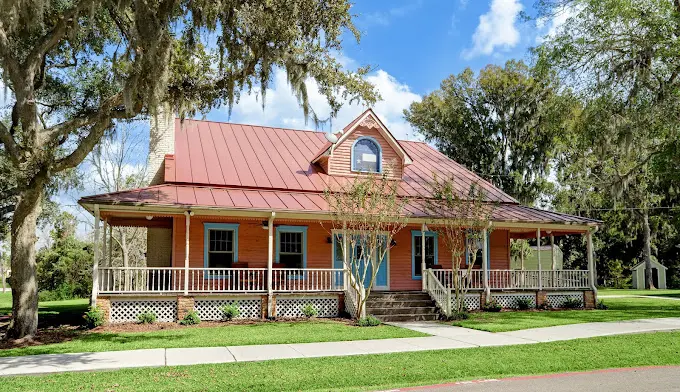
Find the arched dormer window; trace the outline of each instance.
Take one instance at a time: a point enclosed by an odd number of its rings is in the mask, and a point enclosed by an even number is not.
[[[354,143],[351,151],[352,167],[352,171],[381,173],[381,157],[382,153],[381,148],[377,141],[373,138],[364,136],[357,139]]]

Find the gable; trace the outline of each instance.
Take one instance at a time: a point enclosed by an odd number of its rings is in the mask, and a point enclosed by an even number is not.
[[[363,139],[367,139],[366,144],[375,146],[378,150],[367,156],[372,163],[375,158],[375,154],[379,155],[379,161],[377,165],[378,172],[387,173],[388,177],[401,180],[405,166],[412,163],[411,158],[401,144],[388,130],[371,109],[368,109],[345,127],[335,143],[326,143],[312,161],[319,164],[329,175],[358,175],[364,173],[361,169],[356,167],[366,152],[365,148],[363,155],[355,145]]]

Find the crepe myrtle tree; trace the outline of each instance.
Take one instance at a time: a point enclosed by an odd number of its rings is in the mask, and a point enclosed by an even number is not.
[[[308,103],[307,79],[316,80],[320,92],[327,100],[333,117],[345,101],[371,104],[378,98],[373,88],[363,77],[369,70],[367,66],[352,72],[344,70],[332,54],[340,51],[343,34],[347,31],[358,39],[347,0],[226,0],[217,2],[204,0],[0,0],[0,69],[3,83],[11,94],[9,120],[0,124],[0,146],[11,167],[17,186],[12,189],[11,254],[13,309],[8,338],[32,338],[38,326],[35,249],[36,223],[46,191],[56,177],[80,164],[104,136],[112,132],[116,122],[154,113],[161,102],[170,104],[181,117],[209,110],[223,104],[231,108],[241,94],[258,91],[264,96],[275,68],[284,69],[291,88],[306,116],[320,121]]]
[[[452,291],[451,304],[447,306],[448,316],[454,316],[466,311],[464,300],[475,278],[472,273],[478,252],[483,248],[483,241],[489,234],[491,229],[490,220],[495,206],[487,201],[486,192],[478,183],[474,182],[468,186],[457,183],[454,178],[442,178],[433,173],[434,180],[428,185],[432,197],[425,200],[425,208],[428,215],[436,218],[429,227],[443,239],[443,244],[451,255],[452,275],[447,282],[442,282],[450,285]]]
[[[339,183],[326,189],[324,194],[331,216],[331,234],[339,241],[345,270],[349,279],[346,283],[352,292],[353,305],[357,319],[365,316],[365,304],[375,283],[378,271],[393,244],[393,236],[406,226],[405,206],[406,200],[398,196],[398,182],[389,178],[387,169],[380,174],[367,174]]]

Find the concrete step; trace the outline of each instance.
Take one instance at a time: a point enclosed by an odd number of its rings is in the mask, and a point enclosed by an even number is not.
[[[412,315],[376,315],[374,316],[383,322],[397,322],[420,321],[435,321],[439,319],[439,314],[414,314]]]
[[[367,308],[367,313],[376,316],[380,316],[384,315],[388,316],[407,315],[432,314],[438,314],[434,306],[430,306],[428,307],[417,307],[395,308]]]
[[[371,300],[369,299],[366,303],[367,309],[378,308],[393,308],[416,307],[425,307],[434,306],[432,299],[414,300],[389,300],[385,299],[375,300]]]

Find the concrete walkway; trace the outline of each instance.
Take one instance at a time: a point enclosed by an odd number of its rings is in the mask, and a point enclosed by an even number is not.
[[[38,374],[61,372],[105,370],[142,367],[154,367],[256,361],[282,359],[375,354],[453,349],[489,346],[505,346],[631,333],[673,330],[680,330],[680,318],[664,318],[602,323],[591,323],[532,329],[503,333],[492,333],[451,326],[435,322],[397,323],[391,324],[433,335],[428,337],[313,343],[239,346],[192,348],[176,348],[87,353],[53,354],[0,358],[0,376]]]

